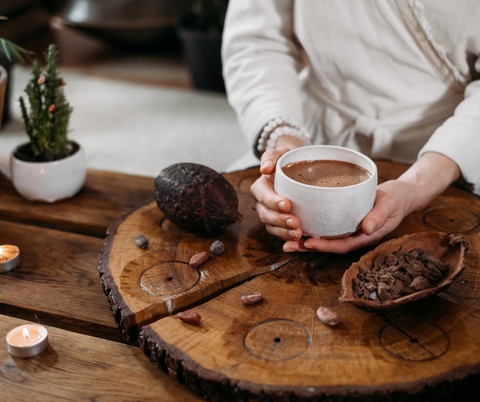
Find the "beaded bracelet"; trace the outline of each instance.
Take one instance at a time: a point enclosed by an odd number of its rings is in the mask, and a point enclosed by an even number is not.
[[[278,117],[271,120],[265,125],[259,138],[257,148],[258,152],[262,152],[269,149],[273,149],[276,141],[281,135],[289,135],[297,137],[304,140],[306,146],[311,143],[307,135],[304,131],[300,129],[299,125],[289,119],[282,116],[283,117]]]
[[[310,145],[310,141],[306,135],[302,134],[298,129],[287,126],[282,126],[276,128],[269,136],[265,150],[274,149],[276,141],[280,136],[284,135],[288,135],[296,137],[304,141],[304,145]]]

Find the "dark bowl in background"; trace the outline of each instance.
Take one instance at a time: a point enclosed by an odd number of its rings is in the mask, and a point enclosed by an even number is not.
[[[68,0],[58,13],[66,26],[74,27],[84,32],[105,40],[113,45],[144,49],[161,44],[166,45],[178,43],[173,28],[181,16],[189,11],[191,7],[192,0]]]

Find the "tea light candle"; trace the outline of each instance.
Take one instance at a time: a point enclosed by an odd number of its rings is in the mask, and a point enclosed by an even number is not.
[[[20,263],[20,249],[13,245],[0,245],[0,273],[9,271],[17,267]]]
[[[26,324],[15,328],[8,333],[6,338],[8,351],[12,356],[20,358],[27,358],[36,356],[46,350],[48,343],[48,332],[46,328],[37,324]]]

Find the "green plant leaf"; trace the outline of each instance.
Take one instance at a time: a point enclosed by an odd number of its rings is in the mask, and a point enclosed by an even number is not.
[[[6,56],[9,61],[11,61],[11,54],[9,48],[9,42],[7,42],[4,38],[0,39],[0,40]]]

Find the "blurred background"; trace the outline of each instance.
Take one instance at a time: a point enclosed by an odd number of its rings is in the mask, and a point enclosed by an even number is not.
[[[16,146],[27,141],[20,119],[19,99],[30,77],[31,65],[35,58],[44,63],[44,53],[50,43],[55,43],[59,51],[58,70],[66,82],[65,92],[67,99],[74,109],[70,122],[70,139],[77,141],[85,148],[88,168],[155,177],[165,167],[178,162],[192,162],[201,163],[221,172],[231,171],[257,163],[242,136],[234,113],[227,101],[221,71],[220,48],[224,17],[229,0],[0,0],[0,14],[8,17],[7,21],[0,21],[0,38],[8,39],[34,53],[23,62],[9,62],[0,48],[0,63],[10,72],[0,137],[0,163],[8,164],[8,156]]]

